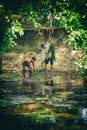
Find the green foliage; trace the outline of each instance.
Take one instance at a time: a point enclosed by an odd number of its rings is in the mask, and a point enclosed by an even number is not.
[[[15,38],[17,38],[17,34],[18,32],[20,36],[23,35],[23,29],[20,23],[16,20],[14,21],[12,21],[11,26],[12,27],[7,28],[5,32],[4,37],[1,48],[0,55],[2,55],[6,52],[12,47],[16,46],[17,45],[15,41]]]
[[[70,43],[71,47],[72,45],[75,50],[81,50],[82,52],[82,57],[77,61],[76,65],[76,69],[80,74],[84,74],[86,69],[87,69],[87,31],[83,29],[79,29],[77,30],[72,30],[70,34],[68,36],[68,40],[67,38],[69,45]]]
[[[11,19],[11,15],[13,15],[11,13],[7,13],[6,11],[6,7],[5,9],[4,7],[1,3],[0,10],[1,19],[0,19],[2,24],[2,22],[3,22],[2,26],[0,26],[2,31],[1,34],[2,34],[1,37],[2,40],[0,42],[0,56],[4,56],[2,55],[10,49],[10,48],[15,46],[16,44],[15,39],[17,38],[17,34],[21,35],[19,36],[23,35],[23,29],[20,22],[16,19],[14,20]],[[9,12],[11,12],[10,10]]]
[[[84,70],[87,70],[87,61],[83,59],[79,59],[76,64],[76,70],[77,70],[79,74],[83,75],[87,72]]]
[[[65,10],[58,12],[56,12],[53,16],[53,25],[57,25],[59,29],[60,28],[63,28],[67,31],[71,31],[71,30],[76,28],[77,26],[79,28],[81,25],[79,21],[79,15],[75,12],[68,10],[63,9]]]
[[[68,36],[69,44],[72,45],[73,45],[73,47],[75,50],[82,49],[85,55],[87,52],[87,47],[86,49],[87,45],[86,44],[87,40],[86,42],[87,36],[87,31],[83,29],[80,29],[76,30],[72,30],[70,34]]]
[[[22,22],[29,21],[27,22],[32,22],[35,28],[36,28],[40,26],[40,23],[38,21],[39,18],[37,12],[35,11],[34,10],[32,6],[27,4],[26,4],[22,5],[22,6],[19,11],[20,16],[21,14],[22,20],[21,18]]]
[[[79,1],[71,0],[59,0],[55,1],[45,0],[40,1],[36,0],[33,2],[34,1],[30,1],[24,2],[26,1],[21,1],[20,6],[18,6],[18,1],[14,2],[14,4],[9,2],[8,1],[9,6],[6,5],[5,1],[3,1],[0,5],[0,14],[2,18],[2,22],[4,19],[4,23],[5,27],[3,28],[1,27],[3,31],[4,36],[3,41],[0,47],[1,47],[0,56],[10,48],[16,45],[15,40],[16,37],[17,39],[17,34],[18,32],[21,36],[23,33],[23,29],[20,23],[23,22],[27,22],[31,24],[33,27],[38,28],[42,25],[50,27],[60,28],[65,30],[67,34],[67,38],[68,38],[66,42],[70,44],[76,50],[82,50],[83,55],[84,59],[83,57],[80,61],[81,63],[82,61],[82,65],[87,63],[84,62],[87,60],[87,30],[85,30],[87,22],[87,14],[86,12],[87,4],[86,0],[77,0]],[[12,20],[11,17],[14,14],[11,12],[15,12],[17,16],[18,14],[20,17],[20,22],[19,22],[17,18]],[[8,22],[11,26],[9,28],[8,24]],[[78,65],[79,65],[79,60],[77,64]],[[84,68],[85,70],[85,67],[81,67]],[[8,9],[8,13],[7,11]]]
[[[0,4],[0,13],[4,13],[5,11],[2,4]]]
[[[71,10],[67,10],[62,7],[61,6],[62,10],[61,8],[62,11],[58,12],[54,13],[56,12],[51,13],[50,11],[49,19],[47,19],[51,21],[47,23],[51,23],[51,26],[55,26],[57,27],[58,25],[58,28],[64,28],[66,30],[67,36],[67,40],[66,42],[71,46],[73,46],[73,49],[77,50],[81,50],[84,58],[80,59],[80,60],[82,67],[80,66],[79,68],[79,61],[77,61],[77,67],[78,65],[77,69],[78,68],[77,70],[80,72],[81,70],[81,74],[82,73],[86,72],[84,70],[86,69],[87,65],[85,60],[87,60],[87,31],[85,30],[80,22],[80,15],[77,13]]]
[[[12,20],[11,27],[12,33],[15,38],[17,38],[16,32],[17,34],[18,32],[20,36],[23,35],[23,29],[21,24],[19,24],[21,23],[16,20],[14,20],[13,22]]]
[[[49,50],[49,52],[51,52],[52,57],[55,61],[55,48],[53,44],[51,44]]]

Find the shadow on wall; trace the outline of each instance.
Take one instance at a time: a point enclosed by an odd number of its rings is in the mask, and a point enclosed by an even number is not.
[[[66,36],[65,32],[63,31],[65,30],[55,29],[43,29],[45,30],[41,29],[43,30],[26,30],[24,31],[24,35],[23,36],[19,36],[18,34],[18,39],[16,39],[16,43],[19,45],[25,46],[28,45],[31,47],[35,45],[36,47],[39,43],[40,44],[43,42],[47,42],[51,37],[52,40],[56,39],[55,40],[58,44],[63,43],[64,43]]]

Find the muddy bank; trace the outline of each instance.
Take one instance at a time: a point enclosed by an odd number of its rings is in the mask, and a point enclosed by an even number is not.
[[[3,68],[3,72],[8,72],[15,73],[21,76],[22,76],[22,68],[21,63],[24,57],[28,57],[31,56],[29,57],[36,56],[37,58],[37,59],[35,63],[36,71],[42,70],[44,69],[44,65],[41,65],[41,54],[36,52],[37,48],[30,48],[26,46],[27,47],[16,46],[18,47],[13,50],[5,54],[3,58],[3,64],[2,62]],[[54,64],[54,71],[67,72],[71,73],[72,72],[76,72],[76,61],[77,61],[80,56],[81,58],[81,52],[77,51],[71,50],[65,46],[60,46],[56,45],[56,60]],[[50,70],[50,66],[48,63],[48,70]]]

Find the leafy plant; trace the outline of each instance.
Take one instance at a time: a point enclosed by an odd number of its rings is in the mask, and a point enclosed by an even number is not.
[[[87,29],[86,31],[87,25],[87,14],[86,12],[87,4],[86,0],[77,0],[79,1],[71,0],[73,1],[65,0],[59,0],[55,1],[45,0],[40,1],[36,0],[34,2],[32,1],[26,1],[28,2],[22,1],[20,2],[20,6],[18,6],[19,1],[15,1],[14,4],[9,2],[6,2],[10,5],[8,7],[5,1],[4,1],[0,3],[0,12],[1,20],[0,18],[1,24],[2,22],[4,26],[2,28],[2,25],[0,26],[2,31],[2,35],[4,35],[4,37],[2,36],[3,41],[2,39],[0,46],[0,55],[3,55],[7,50],[16,45],[15,40],[16,37],[17,39],[17,34],[23,35],[23,29],[21,23],[23,22],[27,22],[31,24],[34,28],[38,28],[44,25],[50,27],[60,28],[65,30],[67,35],[67,41],[65,41],[71,45],[76,50],[81,50],[84,58],[81,59],[80,62],[82,65],[82,67],[80,68],[86,69],[86,67],[84,67],[84,63],[86,65],[85,61],[87,60]],[[15,19],[10,18],[15,14],[17,16],[18,16],[21,18],[15,17]],[[78,67],[76,68],[79,68],[79,60],[77,63]]]
[[[7,28],[5,32],[4,37],[1,48],[0,55],[2,55],[6,52],[12,47],[16,46],[17,45],[15,41],[16,37],[17,39],[17,34],[18,32],[20,36],[23,35],[23,29],[20,23],[21,22],[19,22],[16,20],[11,22],[11,27]]]

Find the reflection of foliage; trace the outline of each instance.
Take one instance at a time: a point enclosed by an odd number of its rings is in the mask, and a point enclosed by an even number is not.
[[[32,113],[32,118],[37,122],[47,122],[48,120],[48,123],[52,115],[51,116],[51,112],[50,114],[48,110],[48,112],[45,110],[42,111],[40,112],[41,111]]]
[[[8,77],[12,79],[17,78],[20,76],[18,73],[13,73]]]
[[[16,91],[17,92],[15,95],[15,91],[13,92],[14,88],[15,89],[13,85],[12,87],[12,91],[7,87],[11,85],[7,85],[7,86],[6,90],[4,86],[3,91],[4,93],[5,91],[5,95],[7,95],[4,99],[0,99],[0,107],[3,108],[1,109],[6,108],[6,114],[11,115],[11,117],[15,116],[16,118],[20,119],[21,124],[27,126],[27,128],[30,128],[30,123],[34,125],[35,123],[35,126],[39,124],[39,125],[46,124],[48,125],[52,124],[52,126],[55,125],[65,127],[67,124],[67,127],[69,122],[75,125],[76,123],[80,124],[81,116],[80,118],[79,110],[79,106],[83,105],[81,104],[77,106],[78,103],[82,101],[80,99],[82,99],[85,97],[85,102],[87,94],[83,95],[85,93],[81,90],[77,89],[77,87],[73,89],[73,91],[72,92],[70,87],[70,91],[64,90],[65,89],[58,91],[60,90],[56,90],[50,97],[47,97],[39,95],[39,91],[37,95],[35,90],[35,92],[34,95],[30,96],[29,93],[27,95],[24,90],[25,89],[28,87],[26,86],[23,87],[25,88],[14,86],[18,88]],[[56,86],[52,88],[56,89],[58,87]],[[38,85],[37,90],[39,87]],[[79,98],[79,94],[80,96],[80,98]],[[82,94],[81,96],[80,93]],[[84,103],[84,100],[83,101]],[[24,123],[26,124],[23,124]]]

